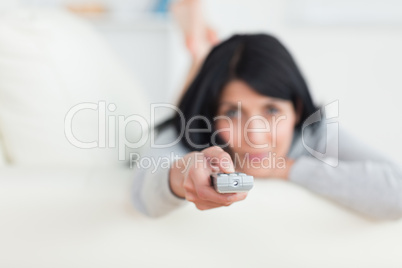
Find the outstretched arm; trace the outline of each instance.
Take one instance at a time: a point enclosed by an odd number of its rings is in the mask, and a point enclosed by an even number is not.
[[[142,157],[148,158],[145,163],[153,163],[152,165],[140,166],[144,161],[140,160],[135,172],[135,179],[133,196],[135,205],[140,212],[152,217],[156,217],[164,215],[187,203],[186,200],[194,203],[198,209],[203,210],[224,206],[228,206],[235,202],[240,201],[246,198],[247,193],[237,193],[223,194],[217,193],[210,183],[210,175],[213,171],[228,172],[234,172],[233,163],[230,158],[230,156],[219,147],[210,147],[200,152],[188,152],[180,143],[168,148],[160,149],[152,148]],[[178,138],[172,126],[161,133],[155,144],[167,144]],[[169,158],[169,165],[166,165],[167,158]],[[209,160],[218,160],[213,163]]]

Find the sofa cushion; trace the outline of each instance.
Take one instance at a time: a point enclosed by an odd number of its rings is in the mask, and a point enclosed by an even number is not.
[[[311,268],[402,267],[400,249],[402,230],[402,221],[387,222],[375,221],[363,217],[290,182],[278,179],[258,179],[246,199],[230,206],[200,212],[190,203],[164,217],[156,219],[147,218],[134,211],[130,203],[130,186],[135,182],[130,169],[107,170],[63,169],[9,168],[0,171],[0,235],[0,267],[178,267],[204,268],[209,267],[278,267],[285,268],[306,267]]]
[[[104,129],[102,123],[111,118],[118,123],[118,115],[125,116],[136,114],[143,115],[147,112],[147,102],[138,86],[104,41],[88,24],[71,14],[61,11],[38,9],[20,9],[0,14],[0,130],[3,137],[5,150],[12,164],[24,165],[118,165],[123,162],[118,160],[118,148],[111,148],[113,144],[108,142],[109,127],[107,122]],[[86,103],[98,108],[100,102],[104,102],[105,112],[101,109],[81,109],[72,119],[72,132],[76,140],[86,142],[99,141],[104,135],[106,139],[105,146],[98,142],[98,147],[106,147],[90,149],[77,148],[66,138],[65,121],[68,111],[77,104]],[[139,140],[142,130],[134,120],[120,134],[131,141]],[[119,137],[118,127],[110,132]],[[102,130],[98,132],[98,125]],[[98,112],[104,115],[99,116]]]

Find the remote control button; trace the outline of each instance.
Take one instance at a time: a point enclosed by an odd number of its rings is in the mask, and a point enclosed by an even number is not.
[[[221,173],[217,175],[222,176],[225,177],[229,175],[225,173]]]

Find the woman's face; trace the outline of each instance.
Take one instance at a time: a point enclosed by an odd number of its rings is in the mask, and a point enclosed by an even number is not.
[[[239,80],[234,80],[226,85],[223,90],[219,104],[215,126],[219,135],[229,147],[237,170],[257,177],[269,177],[272,173],[272,168],[285,168],[285,159],[291,144],[295,125],[297,122],[297,116],[291,101],[266,96],[258,93],[245,83]]]

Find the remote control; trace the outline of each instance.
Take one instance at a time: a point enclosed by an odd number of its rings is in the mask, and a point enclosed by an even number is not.
[[[236,172],[234,173],[215,173],[211,175],[212,184],[217,192],[222,193],[229,193],[244,192],[248,191],[253,188],[254,180],[253,176],[246,175],[245,173],[240,173]]]

